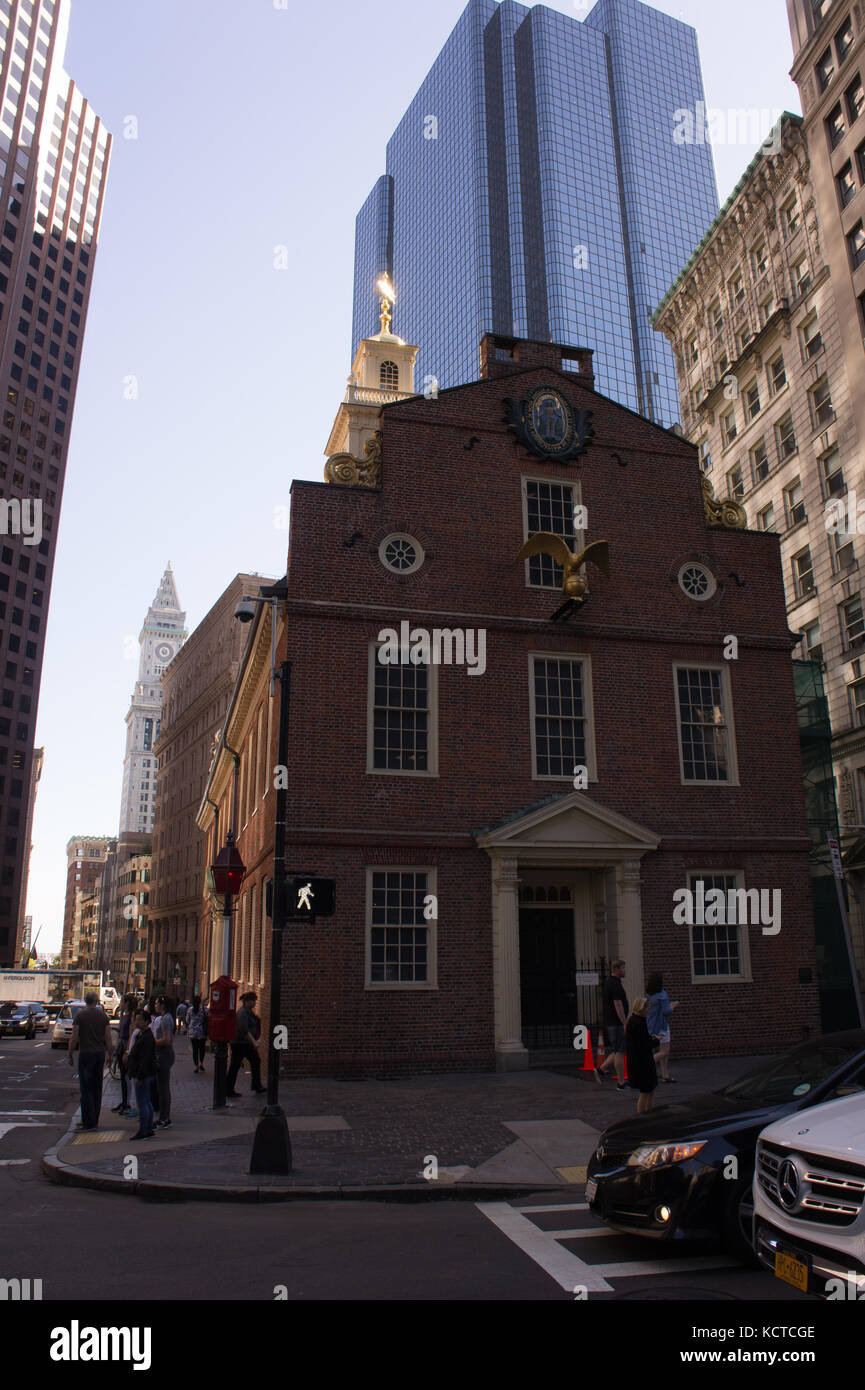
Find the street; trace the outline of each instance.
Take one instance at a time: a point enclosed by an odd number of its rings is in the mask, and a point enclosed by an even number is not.
[[[419,1203],[372,1201],[293,1201],[269,1205],[193,1202],[161,1204],[113,1194],[54,1185],[41,1174],[41,1153],[64,1133],[77,1106],[78,1089],[64,1051],[52,1051],[47,1034],[33,1041],[5,1038],[0,1046],[0,1212],[5,1236],[3,1277],[41,1279],[43,1300],[164,1299],[431,1301],[575,1301],[575,1290],[585,1288],[589,1303],[626,1299],[763,1300],[801,1305],[804,1319],[815,1302],[761,1271],[741,1268],[715,1247],[677,1250],[611,1232],[586,1210],[581,1183],[565,1201],[560,1194],[539,1193],[508,1202],[453,1200]],[[82,1232],[100,1232],[98,1260],[76,1261],[66,1255],[82,1248]],[[226,1284],[226,1261],[201,1257],[203,1249],[230,1252],[231,1266],[244,1269],[243,1279]],[[130,1264],[131,1249],[144,1250],[146,1260]],[[149,1271],[161,1250],[158,1281]]]

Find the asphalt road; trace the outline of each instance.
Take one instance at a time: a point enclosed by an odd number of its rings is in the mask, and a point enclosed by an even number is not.
[[[0,1039],[0,1278],[41,1278],[43,1300],[255,1300],[472,1301],[574,1301],[584,1287],[588,1302],[656,1299],[796,1303],[783,1314],[806,1320],[814,1301],[762,1272],[731,1264],[717,1248],[659,1250],[656,1244],[611,1233],[586,1210],[582,1184],[562,1194],[541,1193],[509,1203],[454,1200],[420,1204],[331,1201],[254,1206],[190,1202],[160,1205],[137,1198],[55,1186],[41,1174],[40,1154],[65,1132],[78,1103],[76,1082],[64,1052],[51,1050],[48,1034],[34,1040]],[[87,1247],[93,1259],[68,1258]]]

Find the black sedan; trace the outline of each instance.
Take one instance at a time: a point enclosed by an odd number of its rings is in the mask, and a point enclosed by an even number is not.
[[[36,1003],[25,1002],[0,1004],[0,1036],[17,1035],[33,1039],[38,1027],[47,1032],[49,1023],[42,1006]]]
[[[614,1229],[664,1240],[722,1239],[730,1251],[742,1259],[751,1260],[752,1184],[757,1136],[764,1127],[783,1116],[865,1088],[865,1030],[855,1030],[822,1036],[770,1060],[723,1089],[618,1122],[604,1133],[587,1169],[587,1200],[592,1211]]]

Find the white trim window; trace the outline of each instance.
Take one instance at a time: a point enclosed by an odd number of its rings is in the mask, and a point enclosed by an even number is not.
[[[688,871],[687,879],[694,906],[694,917],[701,915],[709,921],[689,923],[692,983],[715,983],[747,981],[751,979],[747,922],[740,921],[738,908],[741,901],[741,895],[731,900],[728,896],[731,890],[740,893],[744,888],[744,876],[740,871]],[[705,904],[705,899],[715,889],[725,894],[725,905]],[[701,900],[705,905],[700,913]]]
[[[537,780],[568,780],[573,784],[576,766],[587,767],[587,780],[596,780],[591,670],[590,657],[543,652],[529,654],[532,763],[532,777]]]
[[[577,554],[581,548],[584,532],[574,529],[574,510],[580,503],[579,483],[563,484],[540,478],[527,477],[522,480],[524,519],[524,541],[540,532],[547,532],[562,537]],[[544,554],[530,557],[525,561],[527,586],[561,589],[563,575],[562,568],[550,555]]]
[[[683,784],[731,784],[737,782],[728,670],[719,666],[693,666],[673,663],[681,776]]]
[[[378,644],[370,643],[368,701],[367,773],[437,776],[436,667],[431,664],[383,664],[378,659]]]
[[[437,987],[437,950],[436,869],[429,867],[377,866],[366,868],[365,989],[428,989]]]

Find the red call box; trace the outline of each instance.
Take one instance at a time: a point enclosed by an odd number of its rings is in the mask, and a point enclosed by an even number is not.
[[[208,1025],[208,1036],[211,1041],[231,1042],[235,1039],[238,982],[223,975],[211,984],[208,1007],[209,1016]]]

